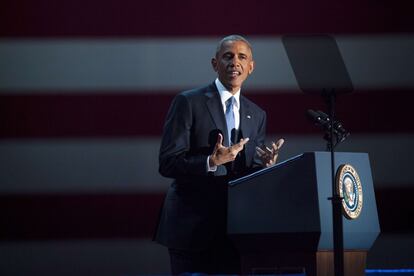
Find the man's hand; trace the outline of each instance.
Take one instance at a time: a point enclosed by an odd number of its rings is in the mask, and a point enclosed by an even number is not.
[[[224,147],[222,143],[223,143],[223,136],[222,134],[218,134],[218,138],[213,152],[210,157],[209,162],[210,167],[217,166],[230,162],[235,160],[238,154],[242,149],[243,151],[244,146],[249,140],[249,138],[241,139],[240,142],[229,147]]]
[[[284,142],[284,139],[279,139],[276,143],[272,141],[272,147],[271,149],[265,146],[263,148],[257,147],[256,148],[256,152],[263,164],[263,166],[268,167],[272,166],[276,163],[279,151],[279,150],[282,146]]]

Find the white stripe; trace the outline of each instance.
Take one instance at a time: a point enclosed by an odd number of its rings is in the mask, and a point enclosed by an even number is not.
[[[0,172],[1,185],[0,193],[18,193],[101,192],[123,192],[127,191],[154,192],[164,191],[168,186],[170,181],[158,175],[158,154],[159,140],[142,138],[134,140],[125,139],[101,140],[43,140],[19,141],[13,140],[0,142],[0,164],[2,168]]]
[[[367,152],[369,155],[374,183],[374,187],[414,187],[414,176],[411,172],[414,161],[414,134],[384,134],[360,135],[352,135],[348,137],[346,141],[339,145],[335,150],[339,152]],[[281,160],[287,159],[288,157],[297,155],[302,152],[326,150],[326,141],[322,139],[322,134],[319,136],[288,136],[286,137],[281,156]],[[276,139],[279,137],[270,137]]]
[[[91,40],[87,39],[67,40],[20,40],[0,39],[0,94],[16,90],[12,93],[33,91],[37,93],[66,91],[75,92],[113,91],[128,92],[181,90],[200,86],[212,81],[216,75],[209,64],[219,38],[181,38],[153,39],[133,39],[117,40],[101,39]],[[355,87],[365,89],[405,87],[414,88],[412,73],[414,65],[414,35],[384,35],[382,36],[337,36],[336,38]],[[256,70],[247,82],[246,87],[257,89],[297,90],[297,84],[280,37],[251,37],[256,65]]]
[[[143,138],[142,139],[84,140],[21,140],[0,141],[0,194],[15,193],[19,194],[30,193],[85,193],[149,192],[164,192],[172,180],[159,176],[158,171],[158,157],[159,139]],[[348,140],[338,147],[338,151],[363,152],[368,152],[370,156],[374,182],[377,187],[381,184],[387,187],[401,187],[414,185],[414,176],[411,172],[411,167],[414,162],[414,135],[351,135]],[[325,143],[320,136],[285,136],[285,142],[279,160],[283,160],[301,153],[309,151],[320,151],[325,149]]]

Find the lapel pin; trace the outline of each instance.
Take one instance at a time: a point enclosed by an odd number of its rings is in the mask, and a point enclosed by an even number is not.
[[[246,116],[248,117],[246,118],[251,119],[251,116],[249,115]]]

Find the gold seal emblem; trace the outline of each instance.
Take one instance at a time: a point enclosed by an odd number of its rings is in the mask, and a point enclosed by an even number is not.
[[[361,182],[358,174],[355,168],[348,164],[343,164],[338,168],[336,178],[336,187],[340,197],[343,198],[342,203],[342,208],[344,216],[349,219],[356,219],[360,214],[362,209],[363,203],[363,195]]]

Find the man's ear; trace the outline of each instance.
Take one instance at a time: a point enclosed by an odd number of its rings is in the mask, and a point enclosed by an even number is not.
[[[219,71],[218,70],[217,66],[217,62],[216,58],[212,58],[211,61],[212,66],[215,72]]]
[[[255,67],[255,63],[254,60],[251,60],[249,66],[249,72],[248,70],[249,75],[253,72]]]

